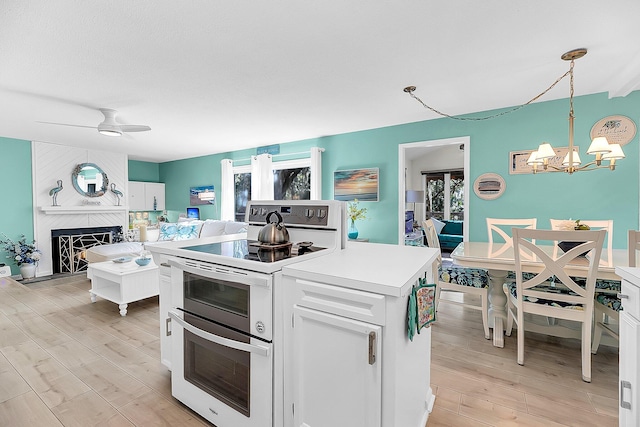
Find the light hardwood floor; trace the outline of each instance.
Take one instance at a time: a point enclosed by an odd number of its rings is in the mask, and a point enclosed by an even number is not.
[[[0,277],[0,426],[202,426],[208,423],[170,396],[170,374],[159,362],[158,299],[153,297],[130,305],[126,317],[120,317],[116,304],[99,299],[95,304],[90,304],[88,291],[91,284],[81,275],[52,281],[25,285]],[[432,386],[437,398],[427,426],[617,426],[617,349],[602,346],[593,360],[593,381],[590,385],[580,380],[580,346],[578,341],[557,339],[527,334],[525,366],[516,365],[515,336],[506,338],[505,348],[499,349],[483,338],[479,312],[444,304],[432,329]]]

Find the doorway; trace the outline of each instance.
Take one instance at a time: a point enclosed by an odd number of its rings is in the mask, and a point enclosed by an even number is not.
[[[470,137],[459,137],[410,143],[399,145],[399,159],[398,216],[399,220],[398,227],[398,240],[399,244],[403,245],[405,240],[405,211],[407,206],[406,195],[406,190],[416,190],[416,188],[409,188],[410,185],[417,185],[411,182],[411,177],[407,175],[407,170],[411,161],[416,158],[435,151],[443,146],[456,145],[463,150],[463,167],[465,179],[464,192],[464,205],[463,240],[467,241],[469,232],[468,227],[469,209],[470,187],[469,181],[470,173]],[[417,188],[419,190],[425,190],[422,188]]]

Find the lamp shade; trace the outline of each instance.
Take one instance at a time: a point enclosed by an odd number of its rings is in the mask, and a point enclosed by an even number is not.
[[[608,160],[625,158],[625,155],[620,145],[618,144],[609,144],[610,149],[611,147],[611,151],[612,152],[606,153],[601,157],[604,159]]]
[[[538,149],[537,152],[537,157],[536,155],[537,160],[542,160],[551,158],[556,156],[556,154],[553,148],[550,144],[545,142],[545,143],[540,144]]]
[[[593,139],[593,140],[587,151],[587,154],[603,154],[611,152],[611,148],[606,138],[607,137],[598,137]]]
[[[562,166],[568,167],[569,166],[578,166],[581,164],[581,160],[577,151],[573,151],[573,164],[569,164],[569,154],[571,153],[567,153],[562,163]]]
[[[537,151],[533,151],[527,160],[526,164],[530,166],[538,165],[542,165],[544,163],[543,162],[540,158],[540,161],[537,157],[538,152]]]
[[[405,197],[406,199],[406,203],[424,203],[425,194],[424,191],[408,190],[407,189]]]

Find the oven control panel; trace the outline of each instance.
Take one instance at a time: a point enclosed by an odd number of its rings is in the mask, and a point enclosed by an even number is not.
[[[302,204],[284,204],[278,205],[255,203],[257,204],[248,203],[247,210],[247,214],[246,219],[248,223],[255,224],[266,224],[270,214],[269,222],[278,222],[278,215],[272,214],[274,211],[282,217],[282,222],[286,225],[308,225],[324,227],[328,226],[330,205],[324,204],[312,204],[308,203]]]

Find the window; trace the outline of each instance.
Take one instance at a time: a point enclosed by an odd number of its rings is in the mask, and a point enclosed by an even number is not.
[[[435,172],[430,172],[425,174],[426,195],[426,214],[427,218],[432,217],[449,220],[464,220],[464,173],[460,169],[455,171]]]
[[[246,169],[246,167],[234,168],[234,198],[235,202],[234,211],[235,221],[243,222],[245,218],[246,206],[248,201],[251,200],[251,172],[243,172],[242,169]]]
[[[297,160],[276,162],[272,163],[272,167],[274,186],[274,200],[310,200],[311,190],[311,175],[310,158]],[[236,221],[244,221],[247,203],[251,198],[251,166],[233,167],[234,177],[234,193],[235,205],[234,209]]]

